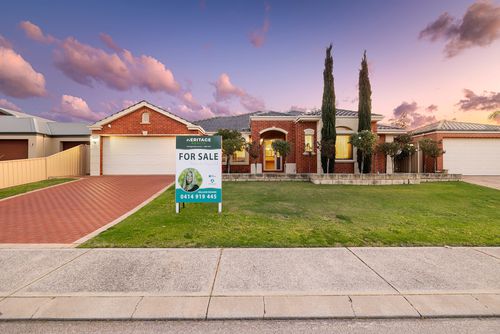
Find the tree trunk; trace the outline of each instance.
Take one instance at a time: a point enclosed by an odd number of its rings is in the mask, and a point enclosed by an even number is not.
[[[392,172],[394,175],[395,171],[395,164],[394,157],[391,157],[392,168]]]
[[[232,156],[228,155],[227,156],[227,160],[226,158],[227,166],[227,172],[229,175],[230,171],[230,157]]]
[[[434,173],[438,172],[437,171],[437,157],[434,157]]]
[[[326,171],[328,176],[329,174],[329,170],[330,158],[328,158],[327,161],[327,170]]]

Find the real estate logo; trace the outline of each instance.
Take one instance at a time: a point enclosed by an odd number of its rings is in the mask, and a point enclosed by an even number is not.
[[[177,136],[176,141],[176,210],[179,211],[179,203],[211,202],[222,203],[222,176],[221,172],[222,164],[222,155],[221,146],[222,140],[220,136],[201,137],[199,136]],[[220,212],[221,206],[218,207]]]

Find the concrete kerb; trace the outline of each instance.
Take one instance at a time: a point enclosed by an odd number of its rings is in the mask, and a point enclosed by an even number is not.
[[[119,223],[136,212],[138,211],[159,196],[176,182],[172,182],[157,192],[140,204],[133,209],[127,212],[113,221],[88,234],[72,243],[70,247],[77,247],[81,244],[89,240],[110,228],[111,227]]]
[[[29,320],[201,320],[280,320],[331,319],[397,319],[456,318],[500,318],[500,314],[497,310],[500,295],[481,295],[477,298],[471,295],[442,295],[438,297],[430,295],[416,295],[407,297],[420,300],[417,304],[418,313],[414,311],[402,296],[390,296],[391,299],[398,299],[396,304],[385,296],[299,296],[259,296],[214,297],[216,302],[208,306],[208,297],[98,297],[9,297],[0,302],[1,313],[0,321]],[[493,297],[497,298],[493,302],[487,303],[479,301]],[[454,302],[449,305],[442,305],[443,298]],[[472,305],[463,302],[472,300],[478,301]]]

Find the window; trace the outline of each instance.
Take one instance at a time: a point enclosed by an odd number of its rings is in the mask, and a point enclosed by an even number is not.
[[[142,112],[142,117],[141,124],[148,124],[150,123],[149,112],[144,112],[143,114]]]
[[[353,157],[353,153],[352,144],[348,141],[350,141],[350,135],[337,135],[336,138],[336,146],[335,144],[336,152],[336,159],[341,160],[351,160]]]
[[[304,152],[305,152],[309,153],[314,151],[314,130],[312,129],[305,129],[304,132]]]
[[[246,150],[242,150],[234,153],[232,157],[231,162],[245,162],[246,160]]]

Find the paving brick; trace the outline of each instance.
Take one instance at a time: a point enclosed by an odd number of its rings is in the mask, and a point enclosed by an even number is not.
[[[127,319],[131,318],[136,306],[140,300],[140,297],[56,297],[41,307],[34,315],[32,319]]]
[[[133,317],[135,319],[204,319],[206,315],[208,305],[209,297],[144,297],[139,304]]]
[[[249,297],[212,297],[209,305],[207,318],[210,319],[262,319],[264,315],[264,306],[263,297],[256,297],[253,296]]]
[[[0,301],[0,319],[30,319],[41,306],[49,302],[52,298],[22,298],[10,297]]]
[[[356,317],[378,317],[382,318],[407,317],[418,317],[420,316],[416,310],[409,304],[403,296],[392,295],[386,295],[384,296],[351,296],[353,306]]]
[[[479,294],[473,296],[482,304],[487,307],[489,311],[491,311],[493,315],[498,316],[500,316],[500,294]]]
[[[471,295],[408,295],[407,298],[410,302],[421,315],[425,317],[470,316],[492,316],[492,311],[490,310]]]
[[[285,319],[290,318],[352,318],[354,315],[348,296],[265,296],[265,318]]]
[[[113,221],[143,202],[174,180],[174,176],[160,175],[153,176],[112,176],[86,177],[82,180],[65,184],[5,200],[0,202],[0,243],[71,243]]]

